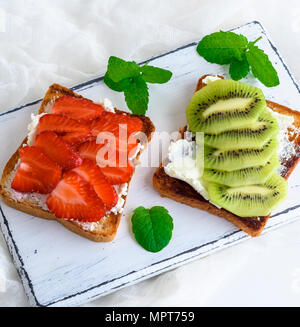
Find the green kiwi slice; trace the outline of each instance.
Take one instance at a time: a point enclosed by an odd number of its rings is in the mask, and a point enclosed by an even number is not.
[[[266,141],[273,136],[279,132],[279,126],[276,118],[266,111],[264,111],[254,123],[251,123],[244,127],[228,131],[225,131],[218,134],[205,134],[204,139],[205,144],[211,147],[226,149],[224,150],[239,148],[237,149],[249,148],[262,147]]]
[[[241,149],[229,150],[217,149],[206,146],[204,146],[204,167],[207,169],[214,169],[226,171],[230,171],[247,168],[253,166],[265,165],[273,153],[277,150],[278,146],[278,142],[277,138],[270,138],[261,148],[245,148]]]
[[[279,159],[277,153],[274,153],[265,165],[254,166],[243,169],[236,170],[228,172],[229,171],[222,171],[214,169],[205,169],[203,173],[203,179],[208,182],[212,182],[229,186],[234,187],[242,185],[259,184],[263,183],[279,168],[280,164]]]
[[[246,185],[234,187],[230,187],[215,183],[209,183],[207,188],[211,202],[241,217],[263,216],[267,216],[272,210],[275,207],[284,200],[287,194],[287,181],[275,172],[265,183],[261,184]]]
[[[202,132],[215,134],[234,129],[241,128],[255,122],[266,107],[266,102],[263,94],[261,90],[255,87],[243,83],[230,80],[218,80],[211,83],[194,93],[194,94],[186,110],[186,114],[189,128],[192,132]]]

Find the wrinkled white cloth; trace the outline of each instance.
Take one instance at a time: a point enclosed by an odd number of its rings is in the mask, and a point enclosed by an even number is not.
[[[51,83],[56,82],[69,86],[88,80],[105,72],[108,56],[113,55],[139,62],[158,54],[199,39],[206,34],[221,29],[225,30],[253,20],[259,20],[269,33],[285,59],[296,79],[300,80],[300,65],[299,61],[300,5],[298,0],[283,1],[279,0],[208,0],[168,0],[162,1],[146,0],[142,1],[126,0],[0,0],[0,110],[2,111],[42,97],[44,91]],[[261,237],[249,240],[233,247],[199,260],[86,304],[94,306],[165,306],[270,305],[299,305],[300,285],[300,266],[299,262],[300,242],[300,222],[296,222]],[[0,239],[0,306],[28,306],[28,302],[4,241],[1,234]]]

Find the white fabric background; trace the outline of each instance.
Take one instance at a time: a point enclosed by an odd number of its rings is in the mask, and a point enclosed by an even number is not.
[[[107,60],[110,55],[141,61],[155,55],[199,39],[204,35],[220,29],[227,29],[254,20],[260,21],[270,34],[297,80],[300,80],[300,65],[299,61],[300,5],[299,0],[237,0],[191,0],[187,1],[173,0],[161,1],[105,0],[0,0],[0,110],[4,110],[42,97],[44,92],[51,83],[56,82],[69,86],[88,80],[105,72]],[[300,221],[266,235],[245,242],[167,273],[119,291],[88,304],[94,306],[170,306],[265,305],[300,305],[300,265],[299,261],[300,243]],[[28,302],[4,241],[1,234],[0,239],[0,306],[29,306]]]

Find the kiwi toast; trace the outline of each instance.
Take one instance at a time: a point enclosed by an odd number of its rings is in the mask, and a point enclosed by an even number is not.
[[[3,171],[0,187],[0,194],[4,202],[9,206],[34,216],[51,220],[55,220],[71,231],[77,234],[96,242],[105,242],[112,241],[116,234],[122,214],[122,210],[115,212],[111,211],[99,220],[94,222],[82,223],[76,220],[59,218],[51,212],[34,197],[29,197],[19,198],[15,197],[11,186],[12,180],[16,172],[16,166],[20,160],[20,151],[27,143],[27,136],[16,152],[10,158]],[[38,114],[50,113],[49,111],[57,99],[67,96],[78,99],[84,99],[82,96],[65,87],[57,84],[53,84],[49,88],[43,100],[39,109]],[[154,125],[148,117],[142,116],[136,116],[142,121],[141,130],[147,137],[149,142],[155,129]],[[115,109],[114,112],[118,114],[122,114],[128,117],[135,117],[135,115]],[[127,195],[124,191],[118,196],[122,198],[122,209],[124,207]],[[138,157],[144,147],[140,147],[135,159],[137,163]],[[86,102],[91,103],[89,99],[85,99]],[[129,186],[131,176],[127,184]]]
[[[207,194],[201,193],[183,179],[166,172],[166,165],[161,164],[153,176],[153,185],[163,197],[168,197],[178,202],[206,211],[219,217],[224,218],[251,236],[259,236],[270,217],[270,211],[283,201],[287,194],[287,180],[300,159],[300,112],[291,109],[271,101],[265,100],[261,90],[249,85],[225,79],[218,75],[212,83],[207,84],[206,79],[209,75],[204,75],[198,81],[195,93],[186,110],[188,125],[180,130],[181,139],[184,139],[186,131],[194,133],[193,139],[196,144],[201,142],[197,135],[198,131],[204,132],[204,166],[202,178]],[[275,117],[276,113],[281,115],[288,116],[293,120],[292,127],[286,130],[288,147],[291,151],[290,156],[278,156],[280,139],[278,142],[279,125]]]

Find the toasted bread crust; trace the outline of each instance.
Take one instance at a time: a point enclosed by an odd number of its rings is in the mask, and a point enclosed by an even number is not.
[[[214,215],[225,219],[236,225],[236,226],[252,236],[258,236],[265,225],[269,217],[262,217],[259,219],[256,217],[242,218],[235,215],[229,212],[224,209],[219,209],[204,198],[188,184],[178,179],[169,176],[164,172],[164,167],[160,166],[155,172],[153,178],[153,185],[163,197],[167,197],[179,202],[190,206],[196,208],[206,211]]]
[[[20,202],[11,198],[10,194],[6,188],[7,180],[15,167],[19,159],[18,149],[9,160],[3,171],[0,187],[0,194],[4,202],[8,205],[16,209],[37,217],[50,220],[55,220],[71,231],[77,234],[96,242],[108,242],[113,240],[115,236],[121,219],[122,213],[115,214],[111,213],[105,217],[102,218],[97,225],[97,228],[92,231],[86,230],[80,225],[73,221],[58,218],[46,210],[37,205],[35,205],[31,202],[24,201]],[[67,95],[79,98],[83,98],[82,96],[65,87],[58,84],[52,84],[49,88],[42,102],[38,112],[40,114],[47,111],[47,105],[62,96]],[[116,109],[115,111],[119,113],[124,113],[130,116],[136,116],[143,121],[142,131],[147,136],[148,142],[150,141],[155,128],[152,122],[148,117],[135,115],[122,111]],[[19,148],[23,146],[23,144],[27,143],[27,138],[25,138]],[[126,202],[126,196],[123,196],[123,197]],[[130,180],[127,185],[129,186]]]
[[[171,177],[165,173],[164,167],[160,165],[153,175],[153,185],[163,197],[168,197],[178,202],[206,211],[219,217],[224,218],[248,234],[254,237],[260,235],[266,224],[270,216],[260,217],[239,217],[222,208],[220,209],[205,199],[187,183],[178,179]],[[292,143],[293,141],[296,154],[286,161],[281,163],[286,167],[283,177],[287,179],[295,168],[300,158],[300,134],[295,135],[291,134],[289,138]],[[300,112],[293,110],[289,108],[267,100],[268,107],[277,112],[286,115],[294,116],[294,124],[296,127],[300,127]],[[209,75],[204,75],[199,80],[197,84],[196,91],[207,85],[203,83],[203,79]],[[186,127],[186,126],[180,130],[182,137]],[[224,77],[217,75],[221,78],[225,78]]]

